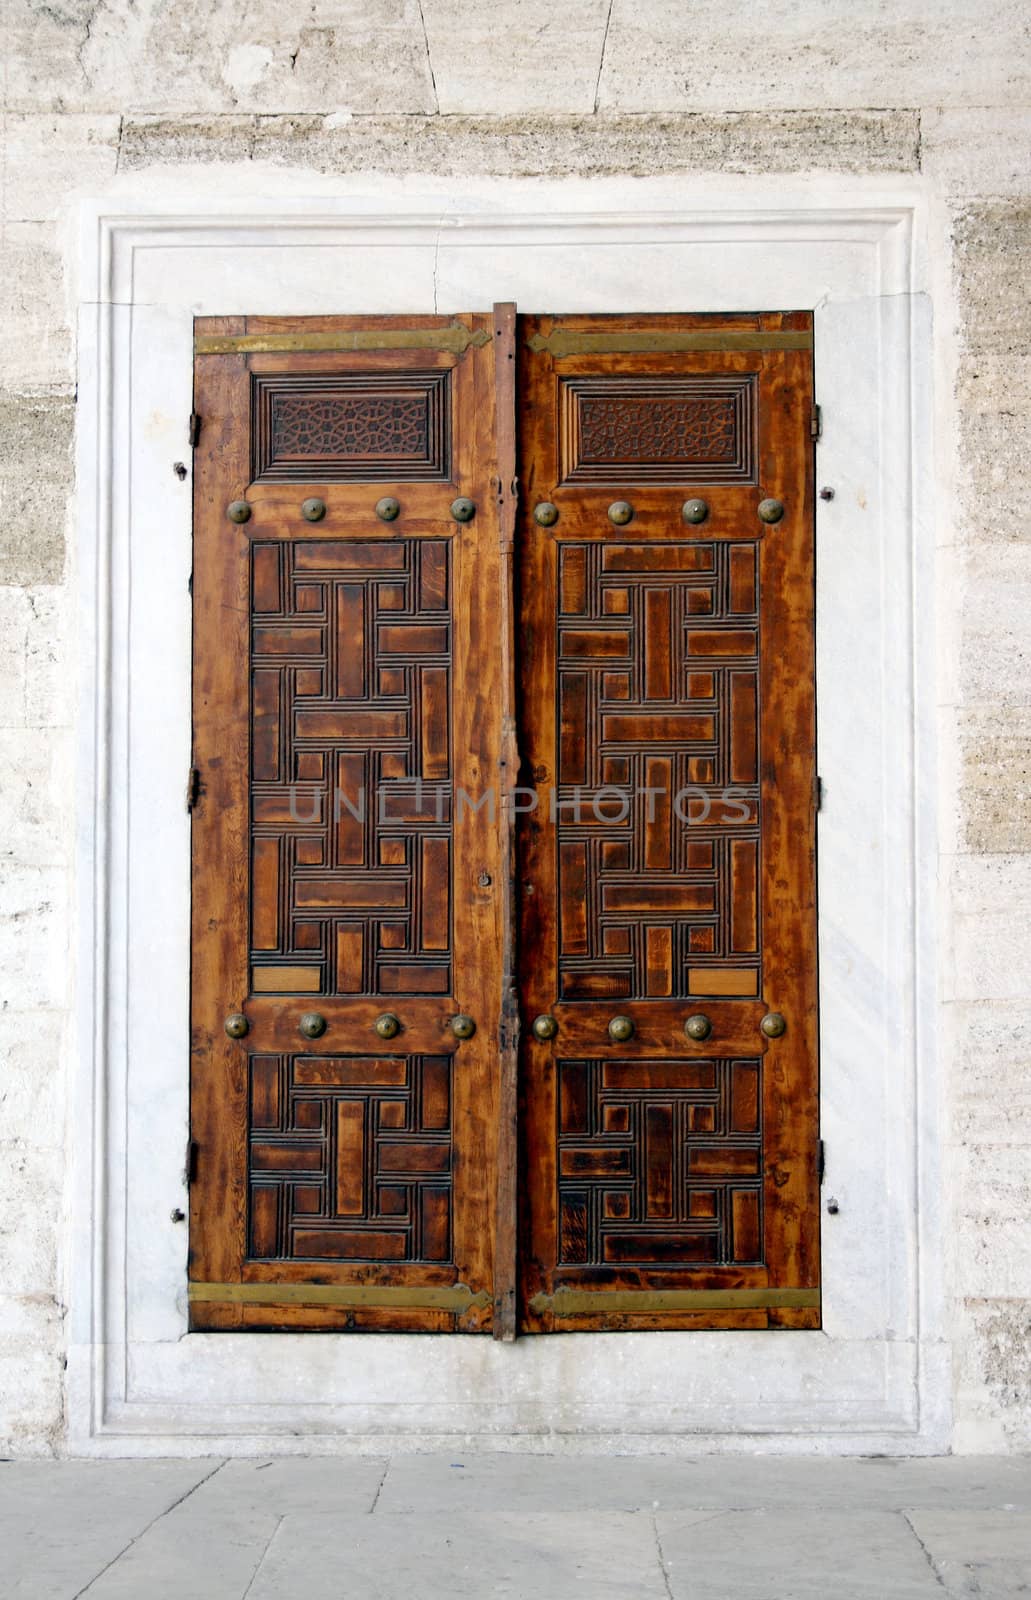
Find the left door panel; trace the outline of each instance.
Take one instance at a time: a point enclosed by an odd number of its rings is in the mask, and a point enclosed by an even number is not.
[[[484,797],[495,780],[503,711],[494,622],[502,609],[497,490],[515,471],[497,460],[497,372],[510,361],[511,319],[476,315],[454,318],[201,319],[196,325],[195,408],[201,423],[195,461],[193,818],[191,1328],[329,1328],[488,1331],[492,1322],[494,1193],[483,1177],[495,1171],[503,843]]]

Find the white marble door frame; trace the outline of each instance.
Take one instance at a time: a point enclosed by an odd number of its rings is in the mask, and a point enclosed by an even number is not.
[[[454,196],[431,180],[340,182],[264,174],[246,197],[213,171],[154,179],[85,207],[79,250],[79,580],[82,605],[78,894],[81,909],[73,1204],[69,1227],[71,1447],[94,1453],[337,1451],[449,1443],[530,1449],[929,1451],[948,1444],[949,1354],[943,1339],[935,1018],[933,556],[928,480],[931,341],[918,193],[904,184],[630,180],[468,183]],[[819,763],[825,791],[819,829],[825,1328],[818,1332],[581,1334],[522,1339],[512,1347],[464,1336],[187,1334],[185,1286],[184,1164],[188,1122],[188,821],[183,798],[189,758],[191,487],[173,468],[188,459],[193,315],[486,309],[498,298],[536,311],[815,309],[817,393],[824,419],[817,478],[836,492],[818,508]]]

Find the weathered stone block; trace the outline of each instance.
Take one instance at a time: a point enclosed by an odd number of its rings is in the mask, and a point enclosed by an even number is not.
[[[43,738],[37,729],[0,729],[0,816],[2,820],[0,859],[6,864],[16,862],[35,867],[70,866],[72,838],[73,773],[69,747],[71,741],[66,732],[53,731]]]
[[[1031,1345],[1031,1302],[1024,1299],[984,1298],[968,1297],[957,1308],[956,1336],[957,1446],[962,1449],[981,1451],[996,1449],[1031,1451],[1031,1408],[1028,1404],[1028,1350]]]
[[[46,1149],[14,1143],[0,1146],[0,1168],[3,1172],[4,1203],[0,1210],[0,1271],[5,1293],[20,1295],[55,1292],[57,1277],[57,1230],[61,1213],[60,1201],[65,1165],[61,1148]]]
[[[954,1250],[956,1280],[966,1295],[977,1297],[1018,1297],[1031,1299],[1031,1231],[1026,1224],[1031,1207],[1031,1147],[993,1144],[956,1147],[952,1164],[956,1184]]]
[[[932,108],[922,112],[922,167],[942,194],[955,197],[1026,195],[1031,191],[1031,106],[1008,105],[1004,108],[991,106]]]
[[[1013,853],[1031,850],[1031,707],[1011,708],[1003,713],[980,707],[957,713],[957,731],[960,759],[959,821],[960,827],[959,848],[980,854],[992,852]],[[1016,691],[1027,694],[1026,680]]]
[[[9,115],[6,120],[6,189],[3,201],[7,222],[55,220],[59,211],[74,195],[100,192],[114,176],[117,162],[119,118],[113,115],[97,117],[51,113],[40,115]]]
[[[0,1012],[0,1146],[64,1151],[66,1083],[63,1054],[67,1024],[61,1012],[26,1011],[19,1008],[17,994],[7,991],[8,1007]],[[60,1209],[60,1182],[50,1181],[36,1197],[40,1210],[58,1216]],[[46,1038],[46,1048],[40,1048],[40,1040]],[[7,1157],[0,1157],[6,1167]]]
[[[915,112],[737,113],[668,116],[326,117],[317,116],[129,117],[123,122],[119,170],[141,170],[157,164],[260,162],[334,173],[383,172],[394,174],[544,176],[557,173],[586,177],[620,174],[644,176],[684,172],[801,172],[813,168],[845,172],[913,171],[917,168],[918,122]]]
[[[993,732],[1001,737],[1021,731],[1009,721],[1004,708],[1031,705],[1031,546],[1026,539],[1022,542],[983,544],[964,550],[957,564],[958,610],[958,635],[956,657],[952,664],[953,693],[961,704],[999,708]]]
[[[489,7],[472,7],[463,0],[423,0],[427,37],[439,108],[442,113],[474,113],[589,112],[594,109],[609,9],[608,0],[585,0],[558,10],[547,0],[501,0]]]
[[[4,439],[0,459],[0,584],[17,585],[49,584],[61,580],[64,568],[66,519],[73,480],[72,446],[75,403],[68,393],[0,390],[0,438]]]
[[[74,596],[68,589],[57,587],[42,587],[22,592],[28,615],[25,649],[25,724],[37,730],[73,727],[75,674],[70,660],[69,635],[73,632]]]
[[[946,966],[947,998],[959,1000],[1024,1000],[1028,993],[1027,951],[1031,946],[1031,855],[997,854],[984,856],[968,855],[952,859],[946,889],[953,912],[951,961]]]
[[[614,0],[601,78],[600,106],[629,111],[780,108],[785,106],[834,107],[1025,104],[1031,101],[1031,60],[1027,51],[1026,10],[1019,0],[945,0],[940,6],[883,6],[879,0],[860,0],[847,7],[826,5],[825,0],[802,0],[793,4],[729,6],[718,0]]]
[[[68,385],[72,380],[72,336],[65,304],[62,265],[54,228],[50,224],[21,223],[5,225],[0,250],[0,385],[26,389],[56,384]]]
[[[1026,265],[1031,244],[1031,197],[1020,199],[987,200],[962,207],[955,216],[953,229],[956,293],[960,314],[960,337],[963,348],[978,355],[990,350],[1008,357],[1024,358],[1031,349],[1031,305],[1026,290]]]
[[[7,104],[16,111],[142,112],[317,111],[433,111],[434,97],[417,0],[377,0],[371,4],[316,0],[301,9],[248,5],[235,0],[214,7],[192,0],[172,6],[152,0],[136,5],[120,0],[65,0],[57,6],[38,0],[9,0]]]
[[[947,1006],[941,1037],[951,1063],[949,1093],[950,1137],[957,1142],[1025,1145],[1031,1148],[1031,999],[1004,1004],[997,1002],[964,1002]]]
[[[63,1311],[51,1293],[18,1296],[0,1293],[0,1453],[16,1455],[53,1455],[62,1440],[64,1400]]]
[[[64,868],[14,864],[7,860],[0,875],[0,969],[4,974],[4,994],[16,996],[20,1009],[63,1009],[69,1002],[70,978],[68,952],[68,874]]]

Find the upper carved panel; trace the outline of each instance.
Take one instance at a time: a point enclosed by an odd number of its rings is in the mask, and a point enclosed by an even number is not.
[[[588,376],[563,380],[560,385],[561,482],[605,486],[628,484],[755,483],[756,396],[754,375],[727,377],[692,377],[668,376],[632,377]]]
[[[424,373],[300,374],[256,375],[253,380],[252,476],[254,480],[308,482],[441,481],[450,478],[451,434],[450,374],[445,371]]]

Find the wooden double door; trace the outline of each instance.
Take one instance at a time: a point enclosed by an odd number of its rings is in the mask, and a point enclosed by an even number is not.
[[[811,314],[526,317],[499,305],[491,315],[203,320],[196,322],[190,1302],[192,1327],[493,1332],[495,1336],[587,1329],[819,1327]]]

